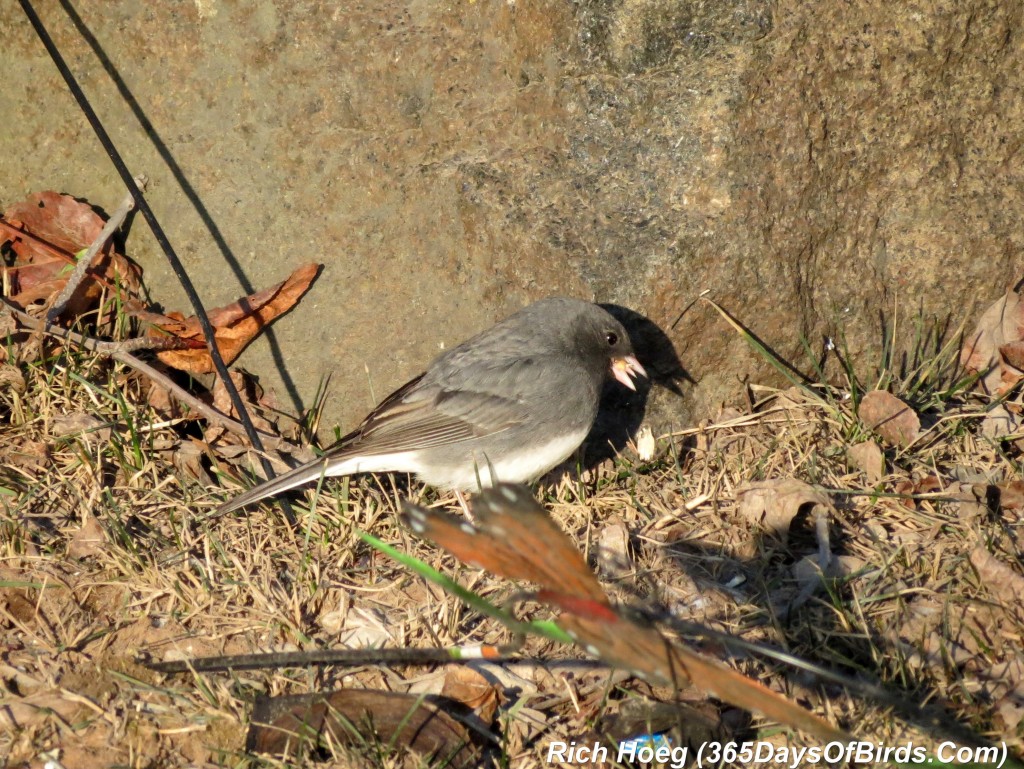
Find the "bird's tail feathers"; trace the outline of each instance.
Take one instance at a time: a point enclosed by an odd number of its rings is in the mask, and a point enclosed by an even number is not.
[[[319,458],[256,486],[220,506],[216,511],[216,515],[226,514],[258,501],[294,488],[319,478],[325,474],[326,462],[325,458]]]

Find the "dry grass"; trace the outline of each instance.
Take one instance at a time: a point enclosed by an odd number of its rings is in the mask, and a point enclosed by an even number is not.
[[[134,661],[141,652],[158,659],[348,645],[427,646],[506,641],[509,634],[361,542],[360,528],[443,569],[497,604],[514,593],[516,587],[457,564],[398,525],[396,512],[407,491],[402,479],[366,477],[327,485],[313,507],[301,507],[295,532],[267,509],[195,523],[227,495],[213,480],[232,469],[224,443],[206,444],[199,426],[158,417],[147,404],[147,383],[104,360],[57,350],[40,362],[6,364],[3,369],[0,499],[0,765],[35,767],[54,757],[65,767],[306,766],[316,758],[338,765],[403,765],[372,739],[361,749],[279,759],[246,755],[242,746],[254,695],[297,693],[351,686],[406,692],[430,672],[409,666],[303,669],[163,677]],[[872,481],[847,458],[850,446],[869,438],[854,416],[849,386],[757,391],[748,408],[724,410],[714,421],[659,441],[660,456],[643,464],[632,455],[543,487],[544,500],[560,525],[583,545],[613,593],[633,602],[639,596],[683,618],[781,648],[829,668],[884,681],[910,701],[935,703],[964,724],[1021,754],[1024,672],[1020,508],[986,504],[985,490],[1019,476],[1019,449],[1015,441],[982,437],[983,405],[952,391],[938,355],[899,377],[884,365],[881,382],[909,399],[933,424],[909,450],[885,449],[884,477]],[[514,664],[520,690],[501,714],[507,760],[514,766],[540,766],[550,740],[584,740],[597,716],[635,698],[672,699],[672,695],[589,664],[551,664],[580,654],[535,637],[522,652],[538,662]],[[926,735],[871,702],[774,662],[732,655],[738,667],[874,743],[934,745],[942,732]],[[746,483],[796,478],[831,491],[830,538],[834,574],[822,581],[804,559],[819,552],[811,519],[799,514],[783,539],[744,515],[738,500]],[[598,544],[625,527],[630,547],[616,557],[598,557]],[[785,745],[788,735],[754,720],[743,733]],[[184,554],[176,563],[160,563],[165,554]]]

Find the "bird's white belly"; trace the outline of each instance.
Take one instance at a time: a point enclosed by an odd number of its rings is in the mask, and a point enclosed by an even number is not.
[[[521,483],[535,480],[566,459],[581,445],[589,429],[557,438],[541,446],[508,453],[501,457],[489,456],[477,450],[457,467],[448,467],[432,478],[428,468],[424,468],[417,473],[422,481],[428,484],[444,488],[457,488],[471,492],[482,487],[489,487],[501,482]]]
[[[588,431],[578,431],[550,441],[542,446],[506,452],[501,456],[488,455],[478,449],[467,448],[465,456],[459,456],[457,461],[449,463],[438,463],[436,457],[431,461],[430,450],[397,452],[379,455],[356,456],[329,466],[326,470],[313,468],[308,477],[296,480],[295,485],[314,479],[322,473],[327,476],[341,476],[359,473],[397,472],[415,474],[424,483],[442,489],[458,489],[470,492],[502,482],[520,483],[535,480],[570,456],[583,441]],[[449,451],[456,448],[458,444],[451,444]]]

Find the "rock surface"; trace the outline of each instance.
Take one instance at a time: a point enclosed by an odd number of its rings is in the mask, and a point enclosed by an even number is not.
[[[419,371],[435,354],[535,298],[561,292],[632,308],[662,329],[689,377],[680,396],[656,387],[649,415],[658,427],[685,426],[721,401],[735,398],[744,377],[767,381],[772,373],[698,295],[704,290],[783,356],[811,372],[801,338],[820,354],[824,336],[844,334],[854,366],[868,376],[880,360],[885,328],[895,328],[897,348],[914,345],[916,316],[956,326],[1020,278],[1024,184],[1020,131],[1024,109],[1024,5],[984,1],[831,3],[824,0],[596,0],[592,2],[332,3],[298,0],[245,4],[198,0],[190,4],[84,0],[76,5],[85,37],[54,3],[40,3],[40,14],[132,169],[152,177],[149,199],[211,308],[279,280],[305,260],[323,262],[324,273],[302,303],[242,358],[289,410],[309,407],[322,377],[333,373],[324,424],[351,427],[375,401]],[[0,8],[5,37],[0,204],[52,187],[112,209],[124,194],[118,179],[16,3]],[[154,297],[171,309],[188,308],[143,222],[136,220],[127,248],[143,265]],[[665,376],[678,367],[668,354],[655,367]]]

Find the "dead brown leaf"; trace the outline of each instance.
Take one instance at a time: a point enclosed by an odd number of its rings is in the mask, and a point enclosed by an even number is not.
[[[496,687],[477,671],[464,665],[451,665],[446,670],[441,695],[466,705],[486,724],[491,724],[498,706],[498,693]]]
[[[856,444],[847,450],[847,457],[851,466],[861,471],[865,476],[869,484],[876,484],[881,480],[884,474],[884,456],[877,443],[873,439]]]
[[[629,548],[629,533],[625,521],[618,515],[609,517],[604,528],[601,529],[598,536],[597,563],[600,569],[609,574],[618,575],[629,569],[630,565]]]
[[[81,411],[75,411],[56,416],[52,421],[51,432],[54,436],[63,437],[74,435],[83,439],[106,444],[111,440],[111,428],[92,415]]]
[[[896,483],[894,487],[894,493],[901,495],[911,495],[916,493],[916,489],[915,482],[911,479],[905,479]],[[899,501],[905,507],[912,510],[916,509],[916,503],[914,499],[904,498]]]
[[[1011,290],[986,310],[980,318],[975,332],[966,339],[961,350],[960,360],[968,372],[982,374],[980,382],[986,392],[1001,396],[1021,380],[1022,348],[1020,344],[1024,337],[1024,305],[1019,294]]]
[[[1010,729],[1014,729],[1024,714],[1024,657],[1020,653],[1015,624],[1007,607],[1016,607],[1019,593],[1010,597],[1014,603],[1001,606],[972,601],[955,601],[939,595],[917,597],[910,602],[893,633],[893,641],[904,646],[908,663],[935,671],[942,671],[948,666],[955,666],[963,677],[964,684],[973,692],[981,692],[994,703]],[[1001,580],[1002,564],[988,562],[991,557],[987,552],[975,550],[971,555],[972,563],[977,559],[989,577]],[[992,658],[1004,660],[993,666]]]
[[[203,460],[206,455],[206,451],[202,444],[193,439],[179,443],[175,448],[172,455],[172,461],[176,470],[182,473],[183,477],[191,477],[199,480],[204,483],[213,483],[212,479],[203,464]]]
[[[100,234],[104,222],[91,206],[71,196],[51,191],[30,194],[27,199],[14,204],[5,210],[3,218],[10,223],[17,222],[39,242],[15,240],[11,247],[17,252],[43,251],[48,247],[72,254],[91,244]]]
[[[209,318],[213,327],[218,348],[227,365],[233,362],[249,343],[276,318],[292,309],[314,280],[320,265],[310,263],[297,269],[283,282],[226,306],[209,311]],[[188,345],[189,349],[163,350],[156,356],[168,366],[196,375],[214,372],[214,367],[198,320],[194,315],[186,319],[181,313],[172,312],[166,315],[137,311],[136,316],[153,325],[147,335],[159,338],[170,336]]]
[[[1015,606],[1024,594],[1024,576],[1017,572],[1009,565],[1001,561],[992,554],[983,546],[979,545],[971,551],[969,558],[981,581],[989,592],[1008,604]]]
[[[908,478],[895,483],[894,490],[897,494],[908,495],[915,495],[932,493],[944,490],[944,485],[941,480],[935,474],[931,474],[923,478],[917,479]],[[901,499],[901,503],[910,510],[917,509],[917,500],[909,498]]]
[[[749,483],[737,489],[738,511],[749,520],[759,524],[774,532],[785,541],[792,521],[806,505],[821,505],[830,510],[832,506],[828,495],[822,490],[796,479],[773,479]]]
[[[1020,511],[1024,510],[1024,481],[1018,480],[1015,480],[995,485],[999,493],[999,510],[1015,510]]]
[[[26,388],[26,380],[19,367],[8,364],[0,364],[0,391],[22,394]],[[2,332],[0,332],[0,338],[3,338]]]
[[[866,394],[861,401],[858,411],[858,416],[864,424],[891,445],[906,448],[916,440],[920,432],[920,421],[914,410],[897,397],[885,391],[875,390]]]
[[[155,382],[149,382],[149,388],[146,403],[160,416],[166,419],[172,419],[181,418],[185,410],[181,405],[179,400],[173,396],[169,390],[162,385]]]
[[[1007,408],[1005,404],[1001,404],[987,411],[981,423],[981,435],[994,440],[1014,434],[1020,427],[1020,416]]]
[[[9,299],[23,309],[35,303],[47,300],[65,286],[77,253],[86,248],[98,237],[104,225],[104,220],[91,206],[68,195],[47,191],[34,194],[7,209],[0,220],[0,243],[8,243],[15,256],[13,264],[5,270],[11,288]],[[77,318],[95,307],[104,290],[114,290],[118,285],[130,293],[137,289],[140,281],[140,269],[124,256],[114,252],[111,241],[94,258],[87,278],[76,292],[64,312],[64,317]]]
[[[1020,379],[1024,370],[1024,341],[1015,341],[1000,346],[999,351],[1002,362],[1012,368],[1017,376],[1017,380]],[[1004,371],[1004,382],[1007,378],[1006,374]]]
[[[31,625],[34,621],[36,614],[36,603],[27,595],[28,591],[24,589],[10,588],[2,588],[0,592],[0,607],[16,620],[26,625]]]
[[[77,559],[82,559],[93,556],[104,548],[106,544],[106,534],[99,522],[94,516],[89,516],[85,522],[72,536],[68,545],[68,556]]]
[[[36,470],[41,469],[49,463],[51,456],[51,448],[49,444],[38,441],[25,440],[18,444],[4,447],[0,452],[0,459],[7,463],[25,470]]]
[[[254,383],[250,386],[251,379],[240,371],[230,371],[230,377],[233,384],[247,405],[255,405],[261,393],[258,384]],[[224,385],[217,379],[211,392],[213,406],[220,411],[234,418],[238,417],[237,411],[233,408],[233,403]]]

